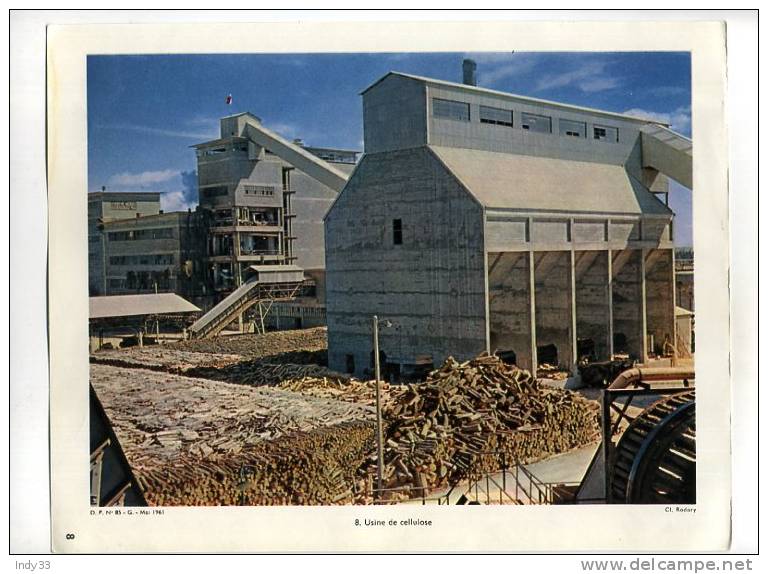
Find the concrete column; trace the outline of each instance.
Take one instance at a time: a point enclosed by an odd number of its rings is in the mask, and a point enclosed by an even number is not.
[[[536,322],[535,278],[535,261],[534,252],[531,248],[529,252],[529,291],[530,313],[531,352],[531,372],[534,378],[536,377],[538,364],[537,351]]]
[[[570,283],[571,299],[570,303],[571,311],[571,372],[573,376],[578,376],[578,351],[577,328],[576,305],[576,280],[575,257],[575,251],[572,244],[570,254]],[[573,229],[573,219],[571,225]]]
[[[608,260],[607,263],[607,294],[608,316],[608,323],[607,327],[608,337],[608,346],[609,358],[612,359],[614,352],[614,332],[613,309],[613,251],[608,248],[607,255]]]
[[[670,251],[671,262],[672,310],[672,315],[673,319],[672,324],[673,340],[672,342],[674,350],[673,359],[673,365],[677,365],[678,361],[677,340],[677,327],[676,310],[677,306],[676,291],[675,251],[673,247]]]
[[[649,251],[645,248],[641,250],[640,269],[641,310],[641,321],[642,335],[641,339],[642,343],[642,362],[647,364],[648,358],[647,322],[647,303],[646,280],[646,258]]]

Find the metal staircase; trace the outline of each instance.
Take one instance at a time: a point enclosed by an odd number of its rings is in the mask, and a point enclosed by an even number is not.
[[[271,303],[277,300],[289,300],[294,298],[302,286],[301,282],[294,281],[277,283],[260,281],[258,277],[252,277],[246,281],[239,287],[196,321],[189,329],[191,337],[195,339],[201,339],[216,336],[228,325],[253,306],[266,301]]]

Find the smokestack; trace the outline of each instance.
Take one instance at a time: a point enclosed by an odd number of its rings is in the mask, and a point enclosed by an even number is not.
[[[477,65],[475,61],[470,59],[464,59],[462,67],[463,69],[463,82],[465,85],[476,86],[477,84],[476,71]]]

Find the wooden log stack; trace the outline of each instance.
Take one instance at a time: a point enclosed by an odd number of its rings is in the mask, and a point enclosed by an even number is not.
[[[138,470],[136,474],[150,505],[169,506],[286,505],[325,505],[349,503],[362,494],[356,489],[355,472],[365,460],[374,445],[374,424],[366,422],[350,422],[306,432],[300,432],[271,441],[265,441],[245,449],[236,457],[186,457],[175,464],[160,468]]]
[[[485,355],[461,364],[451,357],[423,383],[409,385],[406,392],[385,405],[384,416],[387,423],[384,479],[386,488],[398,488],[406,485],[432,487],[448,484],[484,471],[498,470],[504,460],[508,464],[535,460],[593,442],[599,435],[598,405],[569,391],[540,385],[528,372],[506,364],[496,357]],[[375,460],[371,458],[369,472],[375,472]]]
[[[188,376],[213,380],[217,380],[257,387],[264,386],[276,386],[286,380],[292,380],[304,378],[325,379],[341,382],[348,381],[350,377],[316,364],[269,363],[259,360],[249,360],[227,365],[220,368],[213,368],[205,367],[188,370],[184,374]]]

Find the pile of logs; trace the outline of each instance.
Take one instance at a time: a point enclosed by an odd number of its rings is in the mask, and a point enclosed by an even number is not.
[[[566,380],[569,376],[569,372],[560,368],[559,366],[547,363],[540,363],[537,368],[537,375],[540,377],[555,380]]]
[[[354,475],[373,448],[373,409],[359,404],[310,396],[272,387],[257,388],[192,378],[142,369],[129,369],[93,364],[91,368],[91,381],[104,407],[126,455],[151,504],[221,505],[226,504],[326,504],[346,502],[353,495]]]
[[[599,436],[598,405],[568,391],[540,385],[528,372],[506,364],[496,357],[485,355],[468,362],[460,363],[450,358],[423,383],[409,385],[407,391],[385,405],[384,416],[387,424],[385,458],[385,489],[404,486],[431,487],[448,484],[482,471],[498,470],[504,458],[507,464],[536,460],[592,442]]]
[[[340,382],[349,380],[349,376],[332,371],[325,367],[314,364],[268,363],[261,360],[248,360],[221,367],[206,367],[190,369],[184,373],[188,376],[223,381],[252,386],[274,386],[286,380],[292,379],[311,378],[327,379]]]
[[[307,329],[269,332],[264,334],[250,334],[226,336],[221,336],[211,339],[192,340],[175,343],[170,346],[180,350],[212,353],[233,354],[253,359],[269,357],[294,352],[324,352],[327,348],[327,332],[325,326]],[[302,362],[293,357],[290,362],[296,363]]]
[[[298,433],[272,441],[260,443],[241,452],[238,457],[203,457],[187,459],[184,464],[170,465],[154,469],[143,469],[135,473],[151,505],[217,506],[234,505],[322,505],[350,503],[361,496],[360,485],[355,480],[355,471],[363,463],[374,444],[374,423],[355,422]]]
[[[335,377],[304,377],[296,379],[286,379],[276,387],[307,395],[356,403],[368,406],[375,407],[376,391],[375,381],[361,381],[351,378],[347,379]],[[382,402],[384,405],[406,391],[406,386],[392,385],[380,381]]]
[[[99,351],[91,355],[90,359],[91,363],[102,364],[128,368],[140,368],[182,374],[192,369],[203,368],[214,370],[226,367],[242,360],[240,355],[197,352],[180,350],[171,345],[140,347],[134,347],[126,349]]]

